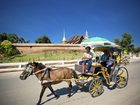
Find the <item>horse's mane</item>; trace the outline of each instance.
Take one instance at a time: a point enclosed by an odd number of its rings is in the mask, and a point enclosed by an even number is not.
[[[40,70],[45,68],[46,66],[41,63],[35,62],[31,63],[28,63],[34,66],[36,70],[37,69]]]
[[[45,68],[46,66],[41,63],[38,63],[38,65],[36,67],[40,70]]]

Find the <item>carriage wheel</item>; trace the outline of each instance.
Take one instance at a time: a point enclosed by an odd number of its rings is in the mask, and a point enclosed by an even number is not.
[[[120,67],[117,74],[116,82],[117,84],[117,88],[123,88],[127,86],[129,76],[128,73],[127,69],[124,67]]]
[[[94,80],[90,83],[89,87],[89,91],[92,97],[96,97],[101,95],[104,91],[102,80],[99,78],[95,79],[92,79]]]

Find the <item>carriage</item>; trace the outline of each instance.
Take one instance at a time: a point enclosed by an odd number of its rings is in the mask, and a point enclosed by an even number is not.
[[[75,65],[75,70],[71,69],[72,68],[60,67],[53,70],[52,69],[47,67],[41,63],[37,62],[28,62],[30,63],[26,64],[25,69],[20,75],[20,79],[22,80],[26,80],[30,75],[36,75],[36,77],[40,80],[42,88],[41,90],[39,99],[37,105],[40,105],[42,97],[47,87],[57,99],[59,96],[53,89],[51,85],[60,83],[63,81],[67,82],[68,84],[68,97],[71,97],[72,83],[72,79],[74,79],[75,83],[80,87],[87,87],[92,97],[96,97],[101,95],[104,91],[104,86],[108,87],[109,89],[122,88],[126,87],[128,82],[128,72],[125,66],[122,65],[121,60],[121,49],[118,47],[104,46],[100,46],[102,47],[98,47],[94,48],[94,51],[100,51],[105,52],[103,51],[107,50],[114,53],[114,60],[115,58],[113,65],[109,68],[105,66],[102,65],[98,60],[99,60],[98,57],[95,59],[92,65],[92,67],[90,71],[92,73],[83,75],[81,73],[77,74],[76,71],[82,71],[80,67],[80,65]],[[43,82],[47,80],[47,82]],[[110,73],[109,71],[110,68]]]
[[[107,67],[102,66],[98,61],[97,57],[96,59],[93,63],[90,72],[91,72],[89,75],[89,73],[83,76],[80,72],[80,74],[78,74],[78,79],[76,80],[75,81],[78,86],[83,87],[87,87],[92,97],[96,97],[101,95],[104,91],[104,86],[108,87],[108,89],[123,88],[127,86],[128,80],[128,72],[125,66],[121,65],[121,51],[122,51],[120,47],[116,46],[117,47],[109,47],[101,46],[103,47],[98,47],[94,48],[94,51],[99,51],[103,52],[107,50],[107,51],[112,52],[113,52],[113,57],[115,60],[115,61],[110,69],[111,72],[108,71],[109,68]],[[82,69],[80,65],[75,65],[75,70],[77,71],[81,71],[81,69]]]

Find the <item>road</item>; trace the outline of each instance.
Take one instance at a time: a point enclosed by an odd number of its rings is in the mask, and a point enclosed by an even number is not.
[[[67,84],[64,82],[57,85],[54,85],[53,87],[60,96],[60,98],[56,100],[49,90],[47,89],[43,97],[42,101],[42,105],[140,105],[140,61],[136,61],[138,62],[134,62],[127,66],[129,73],[129,81],[127,87],[126,87],[122,89],[118,89],[110,90],[105,87],[105,91],[101,96],[94,98],[91,97],[89,93],[85,90],[79,90],[77,86],[74,85],[73,89],[74,93],[72,97],[70,98],[67,97]],[[39,97],[41,87],[36,77],[34,76],[29,77],[27,80],[23,81],[22,82],[19,78],[20,72],[15,72],[17,73],[4,73],[0,74],[0,105],[35,105]]]

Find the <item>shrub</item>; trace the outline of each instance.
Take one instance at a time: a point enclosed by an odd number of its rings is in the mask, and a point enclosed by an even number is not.
[[[10,41],[6,40],[5,39],[2,43],[1,41],[1,43],[0,47],[1,45],[0,49],[2,54],[7,57],[18,54],[19,52],[12,44]]]

